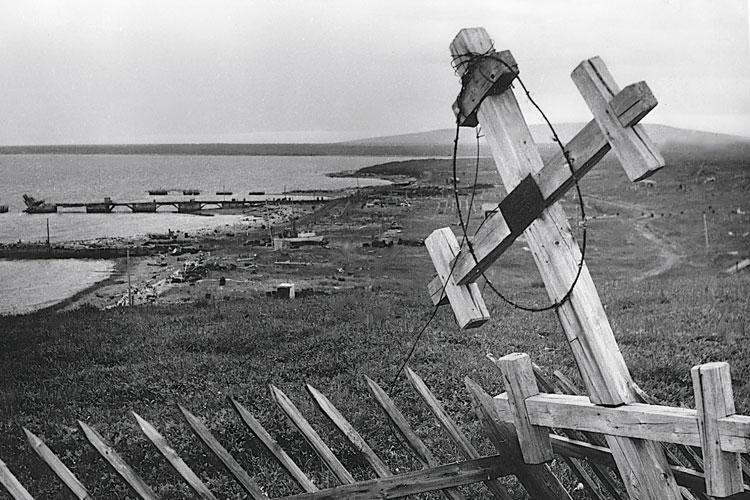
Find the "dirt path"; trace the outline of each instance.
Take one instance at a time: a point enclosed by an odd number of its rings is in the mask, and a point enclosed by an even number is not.
[[[632,203],[619,201],[615,201],[589,195],[588,198],[593,198],[598,203],[610,206],[629,213],[633,222],[633,227],[638,233],[658,248],[660,261],[652,268],[640,273],[632,278],[633,281],[639,281],[658,276],[668,271],[676,266],[684,259],[685,255],[680,250],[675,243],[669,241],[664,237],[656,233],[648,224],[648,218],[644,216],[635,215],[649,210],[641,205]]]

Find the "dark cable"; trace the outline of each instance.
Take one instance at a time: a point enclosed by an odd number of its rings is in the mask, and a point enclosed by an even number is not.
[[[514,307],[529,312],[541,312],[559,308],[570,298],[581,274],[584,262],[587,237],[586,218],[583,198],[570,156],[548,118],[541,108],[533,99],[529,91],[519,76],[514,77],[519,82],[529,100],[541,115],[552,132],[554,140],[560,148],[572,175],[576,189],[581,212],[581,224],[583,228],[581,255],[576,275],[570,287],[560,301],[554,301],[551,305],[539,308],[522,305],[504,296],[493,284],[482,270],[481,274],[492,291],[505,302]],[[478,70],[482,75],[479,64],[483,59],[492,58],[500,62],[509,70],[514,71],[508,64],[496,55],[493,43],[485,53],[472,53],[455,55],[452,63],[457,74],[462,67],[467,66],[462,78],[462,86],[459,96],[464,92],[468,79],[468,75],[474,70]],[[456,194],[457,210],[465,241],[470,252],[476,263],[479,263],[467,233],[467,227],[464,225],[457,193]],[[453,158],[454,179],[456,170],[457,142],[454,146]],[[479,160],[479,152],[477,152],[477,163]]]

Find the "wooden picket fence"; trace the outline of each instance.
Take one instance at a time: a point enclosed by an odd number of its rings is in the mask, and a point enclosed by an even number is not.
[[[290,399],[278,388],[271,386],[272,397],[336,479],[340,486],[320,490],[245,407],[234,399],[232,403],[240,418],[303,491],[284,499],[372,499],[397,498],[438,490],[448,499],[460,500],[466,497],[457,487],[483,482],[492,497],[507,500],[511,498],[499,477],[515,476],[532,498],[546,500],[572,498],[546,463],[527,464],[511,420],[505,395],[492,397],[467,376],[465,383],[484,433],[496,450],[496,455],[482,456],[420,377],[408,368],[407,378],[465,460],[441,465],[433,453],[412,429],[394,402],[376,382],[366,377],[367,384],[377,404],[383,411],[409,451],[425,468],[395,475],[325,395],[308,384],[307,389],[318,407],[342,434],[351,447],[372,469],[376,479],[356,481]],[[549,437],[554,452],[568,467],[591,500],[623,500],[627,497],[612,456],[602,435],[592,432],[553,429]],[[686,499],[708,500],[701,451],[688,446],[680,445],[666,449],[673,473]],[[181,410],[193,432],[215,455],[252,500],[269,500],[264,490],[213,435],[200,419],[181,406]],[[79,420],[79,425],[86,439],[141,499],[157,499],[152,488],[120,456],[93,427]],[[135,419],[148,439],[201,499],[217,498],[153,425],[134,413]],[[77,499],[92,499],[86,487],[40,438],[24,427],[27,439],[32,448]],[[555,380],[548,379],[534,366],[535,381],[548,393],[577,394],[579,390],[558,371]],[[0,482],[14,499],[33,499],[31,495],[0,459]],[[745,482],[750,482],[750,465],[744,456],[742,462]],[[750,499],[750,487],[744,485],[744,491],[731,498]]]

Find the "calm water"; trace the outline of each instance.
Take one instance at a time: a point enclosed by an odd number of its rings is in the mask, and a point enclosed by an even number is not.
[[[23,193],[50,202],[94,202],[109,196],[114,201],[147,201],[155,198],[146,192],[156,188],[201,190],[197,199],[220,199],[216,191],[232,191],[236,199],[249,198],[249,191],[263,191],[267,194],[299,189],[333,189],[385,183],[377,179],[331,178],[325,174],[356,169],[398,159],[385,157],[332,157],[232,156],[69,155],[0,155],[0,204],[9,206],[9,213],[0,214],[0,242],[39,241],[46,239],[46,226],[49,219],[51,242],[88,240],[107,237],[126,237],[172,230],[195,231],[239,222],[243,216],[222,215],[203,217],[172,213],[142,214],[121,213],[101,214],[62,212],[55,214],[24,214]],[[0,282],[2,286],[0,314],[29,311],[55,303],[108,276],[112,268],[111,263],[96,261],[73,262],[61,260],[26,262],[0,260]],[[159,200],[179,199],[184,200],[191,197],[171,193]]]

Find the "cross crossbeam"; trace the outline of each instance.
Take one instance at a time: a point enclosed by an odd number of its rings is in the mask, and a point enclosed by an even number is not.
[[[607,407],[593,404],[588,397],[553,394],[539,394],[529,355],[517,353],[502,357],[496,362],[503,373],[507,392],[494,397],[498,413],[504,420],[515,423],[521,443],[524,459],[528,463],[542,463],[544,456],[533,451],[550,447],[550,428],[566,429],[693,446],[702,448],[706,477],[707,493],[712,496],[725,497],[741,492],[744,488],[739,453],[750,453],[750,416],[735,415],[728,363],[710,363],[697,366],[692,369],[697,410],[636,403],[614,407]],[[526,380],[524,386],[512,382],[516,380]]]

